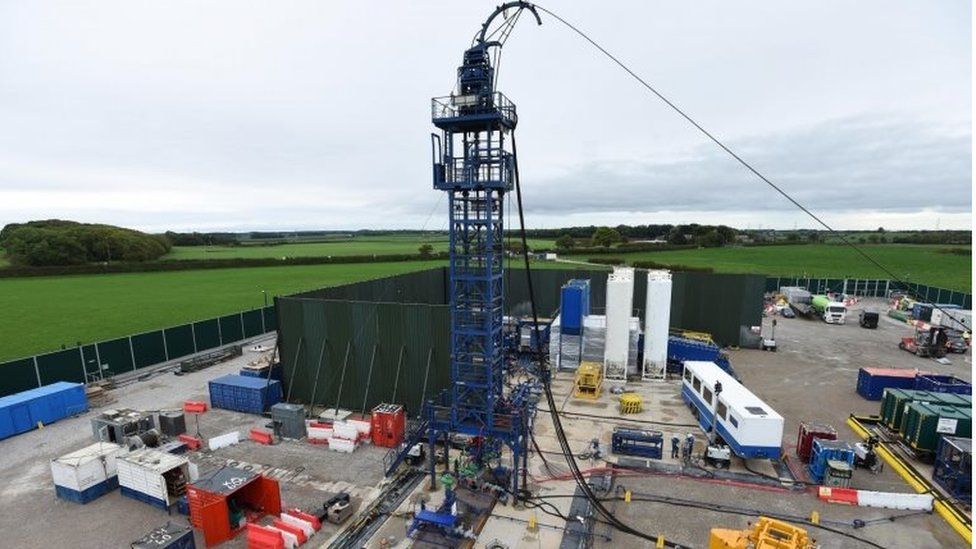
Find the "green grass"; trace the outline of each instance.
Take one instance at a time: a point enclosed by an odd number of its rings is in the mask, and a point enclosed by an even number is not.
[[[688,250],[610,254],[626,259],[628,263],[641,260],[698,267],[710,267],[720,273],[753,273],[769,275],[850,278],[891,278],[845,245],[788,245],[786,246],[707,248]],[[912,282],[970,292],[972,287],[972,256],[943,253],[937,251],[948,247],[944,245],[910,245],[888,244],[884,245],[859,245],[861,249],[895,274]]]
[[[427,237],[416,235],[395,236],[384,236],[353,237],[334,241],[306,243],[292,243],[266,246],[251,244],[240,246],[177,246],[168,254],[160,260],[252,258],[308,257],[368,255],[416,254],[420,245],[427,243],[431,244],[435,251],[447,251],[447,238],[443,236]],[[553,242],[548,240],[529,240],[529,247],[548,248],[553,247]]]
[[[0,295],[4,296],[4,314],[0,316],[0,361],[55,350],[62,344],[71,345],[78,341],[90,342],[157,329],[261,306],[263,302],[262,289],[272,296],[420,270],[444,264],[440,261],[271,267],[51,277],[0,278]]]

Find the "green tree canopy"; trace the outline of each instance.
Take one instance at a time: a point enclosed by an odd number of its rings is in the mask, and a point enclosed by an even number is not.
[[[155,260],[172,249],[169,240],[160,235],[152,235],[129,229],[109,225],[80,223],[62,220],[43,220],[17,224],[9,224],[0,231],[0,242],[11,262],[22,265],[39,266],[58,266],[111,261],[138,262]]]

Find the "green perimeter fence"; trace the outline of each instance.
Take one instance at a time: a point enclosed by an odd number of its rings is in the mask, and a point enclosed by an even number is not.
[[[819,278],[775,277],[767,277],[766,282],[766,291],[771,292],[777,291],[783,286],[798,286],[803,287],[813,293],[825,293],[829,290],[862,297],[888,297],[893,293],[906,293],[925,302],[943,304],[952,304],[968,310],[972,308],[972,295],[964,292],[914,283],[908,283],[904,284],[886,279]]]
[[[84,383],[142,369],[158,364],[230,344],[276,330],[278,325],[274,306],[268,306],[167,328],[74,347],[35,356],[0,363],[0,397],[60,381]]]

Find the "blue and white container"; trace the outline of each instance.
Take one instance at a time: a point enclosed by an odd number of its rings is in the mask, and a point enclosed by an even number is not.
[[[273,405],[281,401],[282,397],[281,383],[278,381],[230,374],[209,381],[209,389],[212,408],[220,408],[254,414],[263,414]]]
[[[561,290],[560,317],[560,326],[563,334],[580,335],[583,324],[583,317],[590,315],[590,279],[572,279],[563,286]]]
[[[117,460],[118,481],[122,495],[141,501],[165,510],[176,504],[178,499],[186,493],[186,486],[192,481],[189,463],[186,457],[163,452],[146,447],[121,457]]]
[[[117,459],[127,454],[129,450],[117,444],[106,442],[98,442],[84,448],[57,458],[51,461],[51,470],[57,496],[76,503],[85,504],[113,490],[118,487],[117,466]]]
[[[0,398],[0,439],[2,439],[37,428],[38,423],[46,425],[67,417],[79,414],[88,410],[88,403],[83,384],[78,383],[59,382]]]

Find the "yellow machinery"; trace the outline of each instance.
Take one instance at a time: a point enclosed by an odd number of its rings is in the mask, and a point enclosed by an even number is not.
[[[620,395],[620,410],[621,414],[634,414],[642,412],[642,405],[643,401],[641,395],[634,393],[624,393]]]
[[[585,361],[580,364],[577,370],[574,385],[575,387],[574,396],[580,398],[597,399],[601,396],[603,378],[602,365],[595,362]]]
[[[758,521],[746,530],[736,530],[717,528],[713,528],[710,534],[709,549],[811,549],[815,547],[814,540],[809,537],[806,530],[785,522],[761,516]]]

